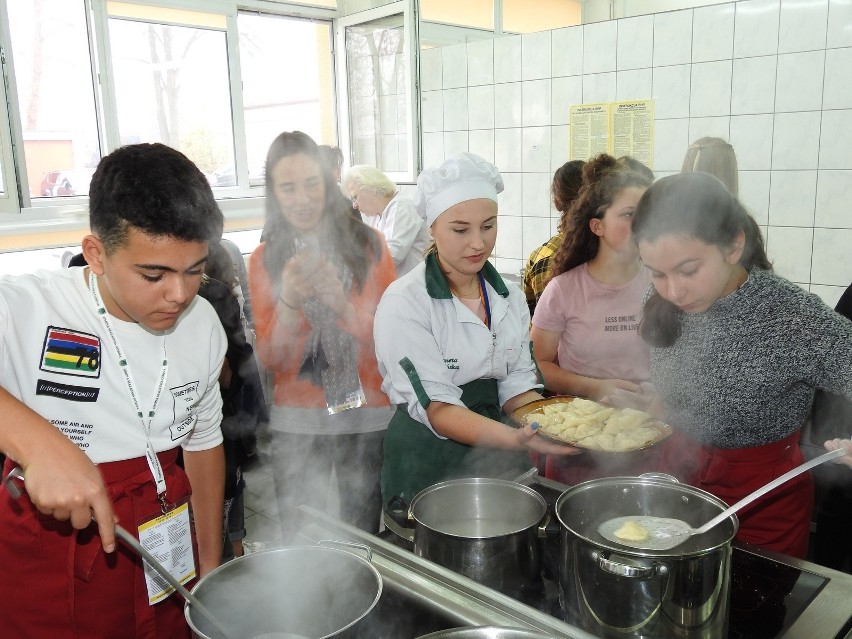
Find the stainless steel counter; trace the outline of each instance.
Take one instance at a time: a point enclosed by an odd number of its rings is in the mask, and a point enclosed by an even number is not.
[[[540,631],[553,636],[577,639],[592,639],[592,635],[547,613],[527,605],[417,556],[405,549],[346,524],[321,512],[302,506],[302,510],[312,517],[312,522],[300,531],[301,542],[312,543],[334,540],[357,545],[365,554],[369,552],[373,564],[382,576],[386,591],[405,600],[404,608],[426,610],[440,620],[441,628],[488,625],[513,627]],[[804,595],[793,595],[813,599],[791,602],[804,609],[788,628],[775,636],[781,639],[852,639],[852,576],[814,564],[735,543],[735,552],[746,553],[804,572],[800,579],[820,585],[816,594],[803,588]],[[553,481],[554,490],[564,486]],[[731,636],[748,636],[731,632]]]
[[[397,593],[403,593],[413,604],[430,609],[447,621],[446,627],[479,626],[487,625],[511,627],[542,631],[553,636],[575,639],[595,639],[592,635],[553,617],[415,555],[386,541],[303,505],[302,510],[314,518],[314,522],[300,531],[300,540],[309,543],[319,543],[325,540],[341,540],[357,545],[352,552],[359,552],[358,546],[369,549],[372,563],[382,576],[385,588]]]

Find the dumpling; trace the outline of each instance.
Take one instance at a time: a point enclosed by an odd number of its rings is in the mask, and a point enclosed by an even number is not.
[[[613,532],[613,535],[617,538],[626,541],[642,541],[648,538],[649,534],[648,530],[633,520],[628,520],[620,527]]]

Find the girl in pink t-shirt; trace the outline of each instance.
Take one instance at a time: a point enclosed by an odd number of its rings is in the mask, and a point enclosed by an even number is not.
[[[647,176],[633,170],[624,160],[601,154],[586,164],[583,173],[583,185],[576,200],[567,212],[566,238],[551,263],[551,277],[536,308],[531,331],[534,353],[547,390],[554,393],[601,399],[620,389],[639,393],[641,383],[649,377],[649,349],[638,333],[643,296],[650,283],[649,275],[641,262],[631,229],[633,213],[639,200],[651,181]],[[547,476],[572,482],[609,473],[594,468],[593,460],[572,459],[560,463],[561,468],[571,467],[571,474],[553,470],[549,459]]]

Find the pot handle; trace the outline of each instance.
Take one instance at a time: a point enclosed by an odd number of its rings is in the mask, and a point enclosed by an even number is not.
[[[659,563],[655,563],[650,566],[644,567],[630,566],[605,557],[600,553],[596,551],[592,553],[592,557],[597,563],[600,569],[611,574],[623,577],[641,579],[645,579],[657,576],[664,576],[668,574],[668,568],[665,564]]]
[[[674,476],[666,473],[658,472],[647,472],[649,473],[644,473],[639,476],[640,478],[655,479],[666,481],[679,484],[681,482]]]
[[[372,550],[367,545],[351,542],[339,540],[324,539],[317,542],[317,546],[342,546],[350,548],[354,548],[362,551],[365,553],[367,561],[372,562]]]
[[[559,529],[552,526],[553,518],[550,512],[547,512],[537,527],[537,535],[539,539],[546,539],[559,533]]]

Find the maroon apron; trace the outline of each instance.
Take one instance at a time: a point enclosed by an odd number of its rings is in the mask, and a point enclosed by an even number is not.
[[[764,446],[733,449],[723,449],[698,445],[680,432],[667,439],[661,471],[671,473],[681,480],[716,496],[731,505],[776,478],[804,462],[798,431],[781,440]],[[805,558],[807,553],[811,519],[814,503],[814,486],[812,474],[807,471],[752,503],[737,514],[740,524],[736,539],[797,558]]]
[[[649,448],[623,453],[610,453],[599,451],[591,453],[587,452],[566,456],[546,455],[544,474],[546,478],[571,485],[599,478],[619,476],[635,476],[650,472],[659,472],[659,450],[656,445]]]
[[[0,488],[0,569],[4,573],[0,583],[0,616],[7,636],[38,639],[112,639],[117,636],[129,639],[153,639],[190,638],[191,634],[183,615],[183,599],[176,593],[154,606],[149,606],[142,562],[135,552],[117,539],[115,552],[107,555],[103,551],[96,523],[78,532],[67,522],[62,522],[38,512],[25,494],[15,501],[4,488]],[[157,514],[160,508],[152,475],[146,460],[141,458],[98,465],[120,523],[136,536],[139,520]],[[168,487],[167,499],[171,504],[190,495],[190,485],[184,471],[175,464],[178,451],[174,450],[158,454]],[[7,460],[4,476],[15,464]]]

